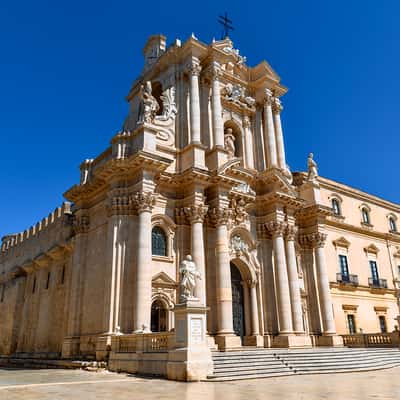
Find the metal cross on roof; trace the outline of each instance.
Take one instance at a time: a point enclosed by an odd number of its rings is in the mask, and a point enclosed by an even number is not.
[[[232,21],[228,18],[228,15],[226,11],[224,16],[219,16],[218,18],[218,22],[223,26],[223,30],[222,39],[224,39],[228,37],[229,35],[229,31],[232,30],[233,32],[234,28],[232,25]]]

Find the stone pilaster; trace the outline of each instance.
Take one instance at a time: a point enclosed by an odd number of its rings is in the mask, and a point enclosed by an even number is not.
[[[245,165],[247,168],[254,169],[254,164],[253,143],[253,138],[251,132],[251,124],[250,120],[248,116],[243,117],[243,123],[245,142]]]
[[[201,129],[200,122],[201,118],[200,111],[199,79],[199,75],[201,70],[198,60],[192,60],[192,61],[188,68],[189,72],[190,88],[190,124],[191,138],[190,142],[198,145],[201,141]]]
[[[218,62],[213,62],[211,67],[212,83],[212,113],[213,131],[214,147],[224,148],[224,133],[222,115],[221,95],[220,90],[220,85],[219,78],[221,74],[220,66]]]
[[[264,121],[265,137],[266,141],[265,146],[266,146],[265,151],[267,158],[267,162],[268,168],[277,167],[278,165],[277,152],[275,132],[274,125],[272,107],[272,103],[273,101],[272,92],[268,89],[265,90],[264,109]]]

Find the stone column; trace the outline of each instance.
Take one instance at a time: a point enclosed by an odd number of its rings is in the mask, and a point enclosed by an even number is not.
[[[228,231],[227,226],[230,216],[230,210],[227,208],[215,208],[211,210],[210,218],[216,227],[216,242],[215,246],[216,264],[216,291],[218,326],[216,341],[220,349],[224,349],[228,347],[237,347],[241,345],[240,337],[234,335],[233,324],[232,299],[231,273],[230,268],[230,262],[228,240]]]
[[[274,125],[272,107],[272,93],[268,88],[265,91],[264,116],[264,121],[265,137],[266,141],[265,145],[266,147],[265,152],[267,156],[268,160],[268,168],[274,167],[278,167],[276,142]]]
[[[278,165],[281,169],[286,169],[286,163],[284,143],[280,114],[283,108],[279,99],[275,98],[272,106],[273,112],[274,123],[275,131],[277,153]]]
[[[325,258],[324,247],[327,235],[322,233],[317,233],[313,235],[314,249],[316,267],[318,291],[320,303],[320,307],[322,322],[322,331],[323,335],[332,335],[336,334],[335,323],[333,313],[329,282],[328,271]]]
[[[222,114],[222,110],[219,77],[220,73],[220,67],[217,62],[213,62],[211,71],[212,77],[212,114],[213,130],[213,134],[214,146],[217,147],[224,148],[224,132]]]
[[[253,139],[251,131],[251,125],[250,120],[248,116],[245,116],[243,119],[244,134],[245,140],[245,162],[246,162],[245,166],[248,168],[254,169],[254,165],[253,144]]]
[[[205,259],[204,239],[203,232],[203,223],[206,212],[207,214],[208,207],[203,204],[195,205],[185,208],[185,212],[191,224],[191,254],[194,261],[201,276],[201,280],[197,281],[194,295],[199,299],[200,305],[205,306],[206,304],[206,282]]]
[[[245,335],[247,336],[251,336],[252,332],[251,320],[250,315],[251,312],[249,298],[249,288],[247,282],[243,281],[242,284],[243,289],[244,305],[245,326]]]
[[[295,238],[297,229],[293,226],[288,226],[286,233],[286,250],[287,264],[289,283],[290,294],[292,310],[293,326],[295,333],[304,333],[304,328],[303,324],[302,311],[301,298],[298,275],[296,258],[295,245]]]
[[[191,139],[191,143],[201,143],[201,127],[200,122],[201,118],[200,113],[200,107],[199,84],[199,76],[201,68],[198,63],[193,62],[189,68],[190,72],[190,119]]]
[[[151,309],[152,281],[152,262],[151,239],[151,219],[154,200],[154,195],[149,192],[138,192],[135,197],[135,201],[138,213],[137,246],[137,259],[135,283],[135,297],[134,332],[150,331]]]
[[[273,221],[266,224],[266,227],[272,236],[273,240],[273,252],[275,264],[275,276],[277,300],[277,304],[279,325],[279,334],[287,335],[293,333],[292,317],[291,308],[289,285],[286,261],[285,250],[283,235],[286,227],[286,223]]]
[[[257,293],[256,286],[256,282],[251,282],[250,287],[251,307],[252,330],[252,335],[254,336],[258,336],[259,334],[259,325],[258,312]]]

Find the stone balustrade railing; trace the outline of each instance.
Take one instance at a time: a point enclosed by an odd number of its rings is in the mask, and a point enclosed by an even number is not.
[[[348,347],[398,347],[400,344],[400,336],[399,332],[394,332],[390,333],[384,333],[364,334],[342,335],[344,345]]]
[[[112,351],[116,353],[128,353],[143,352],[147,353],[154,352],[166,352],[170,349],[174,348],[175,340],[175,332],[161,332],[159,333],[144,333],[121,335],[114,336],[112,339]]]

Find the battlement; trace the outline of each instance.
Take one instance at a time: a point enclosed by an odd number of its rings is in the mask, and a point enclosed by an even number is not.
[[[3,237],[0,249],[1,253],[5,253],[28,240],[34,237],[36,237],[40,234],[64,219],[64,215],[72,215],[71,207],[71,203],[67,202],[63,202],[62,206],[57,208],[46,217],[34,225],[27,229],[21,232],[14,234],[10,234]]]

